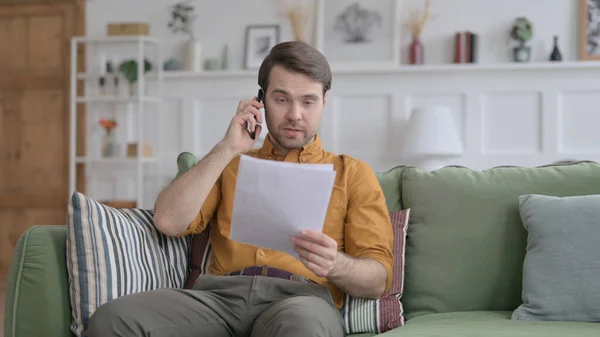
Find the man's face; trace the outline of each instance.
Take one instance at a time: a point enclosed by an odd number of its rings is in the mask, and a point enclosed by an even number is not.
[[[266,120],[269,133],[276,143],[287,150],[301,147],[310,142],[317,133],[326,99],[323,95],[322,84],[303,74],[291,72],[280,66],[275,66],[271,71],[269,79],[269,86],[266,91],[265,108]]]

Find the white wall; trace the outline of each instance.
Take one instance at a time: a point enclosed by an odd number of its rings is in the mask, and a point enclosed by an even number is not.
[[[510,53],[508,33],[513,20],[518,16],[527,16],[534,24],[534,37],[531,43],[534,61],[546,60],[551,50],[553,35],[558,35],[565,60],[573,60],[577,58],[577,36],[578,0],[432,0],[432,12],[435,18],[426,29],[423,36],[426,53],[426,62],[433,64],[448,63],[452,60],[454,31],[471,30],[481,35],[480,63],[492,63],[509,61]],[[244,32],[246,25],[278,23],[282,25],[282,39],[287,40],[292,37],[288,22],[278,16],[274,5],[277,0],[192,0],[191,3],[196,5],[198,16],[195,26],[196,36],[203,41],[204,54],[208,57],[217,57],[225,43],[230,46],[230,62],[233,68],[240,68],[242,64],[244,41]],[[143,21],[151,24],[151,35],[162,38],[175,40],[172,49],[167,51],[167,56],[179,54],[177,41],[182,36],[173,36],[167,26],[169,19],[169,6],[178,1],[152,0],[94,0],[87,3],[87,26],[88,36],[105,35],[107,22]],[[425,2],[422,0],[400,0],[400,15],[405,16],[410,8],[418,8]],[[403,44],[409,40],[403,35]]]
[[[427,67],[372,70],[359,68],[334,71],[334,85],[322,124],[322,134],[325,146],[332,151],[347,153],[368,161],[378,172],[409,162],[399,151],[403,130],[413,108],[425,104],[444,104],[452,109],[465,146],[465,155],[446,162],[481,169],[502,165],[534,166],[567,159],[588,159],[600,161],[600,138],[594,126],[600,124],[600,65],[573,63],[577,58],[577,1],[573,0],[436,0],[432,11],[436,18],[427,29],[424,37]],[[147,114],[150,122],[144,131],[160,153],[158,179],[151,170],[144,184],[147,188],[145,206],[151,206],[157,191],[176,174],[175,157],[180,151],[191,151],[201,156],[221,138],[239,100],[251,97],[257,89],[255,72],[214,73],[197,74],[181,73],[168,74],[164,82],[164,113],[159,117],[151,111]],[[220,1],[196,1],[200,15],[196,28],[206,55],[217,57],[224,43],[230,44],[230,64],[239,70],[242,62],[245,25],[283,22],[283,40],[290,39],[289,27],[274,14],[271,0],[224,0]],[[166,26],[169,4],[156,0],[133,0],[119,4],[114,0],[88,2],[88,33],[92,36],[104,36],[106,22],[141,20],[152,22],[152,35],[166,39],[165,57],[177,54],[178,41],[171,41]],[[513,19],[523,14],[534,22],[534,61],[544,62],[520,66],[511,64],[507,34]],[[481,35],[480,65],[461,67],[451,65],[454,31],[468,29]],[[96,198],[116,198],[131,197],[135,190],[131,179],[124,176],[113,177],[109,171],[98,170],[94,175],[98,182],[93,189]],[[559,35],[565,63],[553,65],[545,64],[554,34]],[[162,131],[160,137],[153,131],[158,125]],[[403,8],[417,0],[402,1]]]

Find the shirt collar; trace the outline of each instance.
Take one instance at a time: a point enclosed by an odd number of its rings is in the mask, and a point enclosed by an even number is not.
[[[314,139],[310,142],[306,144],[300,149],[293,149],[284,157],[274,146],[270,139],[269,133],[265,137],[263,144],[259,152],[260,157],[264,158],[279,159],[283,160],[291,156],[296,161],[307,161],[312,160],[323,153],[324,150],[322,146],[321,140],[318,134],[315,135]]]

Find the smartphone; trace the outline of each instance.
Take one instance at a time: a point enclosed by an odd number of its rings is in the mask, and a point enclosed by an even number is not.
[[[257,101],[261,103],[263,103],[264,95],[264,91],[261,89],[259,89],[257,96]],[[256,131],[252,131],[251,133],[250,131],[250,138],[254,140],[256,136]],[[254,116],[254,117],[256,121],[256,116]],[[264,116],[263,114],[263,118],[264,120]]]

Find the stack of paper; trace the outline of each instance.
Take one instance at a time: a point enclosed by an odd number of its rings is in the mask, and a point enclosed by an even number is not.
[[[303,230],[322,231],[323,225],[330,201],[336,174],[332,164],[303,164],[280,162],[259,159],[248,156],[242,155],[240,161],[234,200],[230,238],[237,241],[251,245],[282,251],[293,256],[297,256],[290,241],[291,237],[298,234]]]

